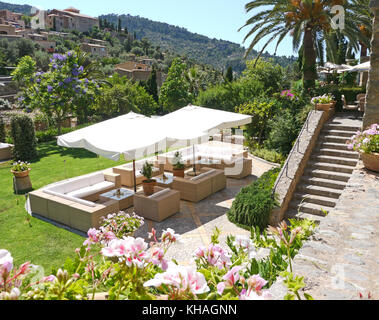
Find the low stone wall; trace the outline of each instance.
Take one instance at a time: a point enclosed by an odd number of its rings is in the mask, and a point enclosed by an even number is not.
[[[320,132],[324,124],[334,113],[334,109],[328,112],[312,110],[309,117],[308,121],[305,125],[305,130],[302,131],[299,137],[299,143],[294,145],[294,148],[288,159],[288,163],[287,168],[283,167],[281,174],[278,178],[275,191],[279,196],[278,201],[279,203],[277,208],[275,208],[271,214],[269,223],[274,226],[279,224],[284,219],[286,211],[304,171],[314,147],[317,142]]]

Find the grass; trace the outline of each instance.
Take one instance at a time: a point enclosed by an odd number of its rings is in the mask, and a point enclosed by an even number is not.
[[[13,176],[10,171],[12,162],[0,164],[0,249],[7,249],[12,255],[17,266],[29,260],[33,264],[42,266],[45,270],[45,274],[49,274],[52,267],[58,267],[64,264],[67,257],[74,257],[74,250],[83,243],[84,239],[78,235],[28,215],[25,210],[25,195],[15,195],[13,191]],[[38,189],[51,183],[105,169],[124,163],[124,161],[115,162],[104,158],[99,158],[94,154],[82,149],[68,149],[57,146],[55,142],[39,144],[38,149],[39,158],[31,162],[32,169],[30,175],[34,190]]]

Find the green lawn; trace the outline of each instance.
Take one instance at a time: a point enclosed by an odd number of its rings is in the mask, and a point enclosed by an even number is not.
[[[10,171],[11,162],[0,165],[0,249],[6,249],[10,251],[17,265],[29,260],[32,264],[44,266],[46,274],[50,272],[52,266],[61,266],[67,257],[73,257],[75,248],[80,247],[85,238],[32,217],[29,224],[27,217],[31,217],[25,212],[25,195],[14,195],[12,182],[13,176]],[[99,158],[94,154],[82,149],[70,149],[58,147],[54,141],[53,143],[40,144],[38,148],[39,158],[31,163],[32,169],[30,175],[34,190],[38,189],[48,184],[81,175],[112,167],[123,163],[124,161],[115,162],[104,158]]]

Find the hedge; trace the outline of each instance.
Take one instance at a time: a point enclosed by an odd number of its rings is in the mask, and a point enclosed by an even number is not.
[[[275,182],[280,171],[280,168],[275,168],[263,174],[259,179],[248,186],[241,189],[241,191],[237,195],[233,203],[231,209],[226,213],[230,221],[242,227],[249,228],[254,227],[259,227],[260,230],[264,230],[268,225],[271,212],[277,203],[276,197],[272,195],[272,190]]]
[[[38,143],[50,142],[56,140],[58,135],[58,131],[57,128],[49,128],[49,129],[42,131],[38,131],[36,132],[36,136]],[[62,127],[61,129],[61,133],[62,135],[83,128],[92,124],[92,123],[88,124],[84,124],[73,128],[66,128]]]
[[[29,161],[37,156],[36,145],[37,147],[37,141],[35,136],[35,132],[33,120],[29,116],[25,115],[13,115],[11,118],[11,127],[10,134],[14,145],[13,152],[13,156],[15,160]]]

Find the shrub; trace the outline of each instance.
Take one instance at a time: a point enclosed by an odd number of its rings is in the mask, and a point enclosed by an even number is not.
[[[264,174],[256,181],[250,185],[241,189],[240,193],[236,197],[231,208],[228,212],[227,215],[230,221],[249,228],[254,227],[258,227],[262,230],[266,228],[268,224],[271,211],[277,203],[275,197],[272,196],[272,189],[280,170],[279,168],[274,168]]]
[[[2,117],[0,117],[0,142],[5,142],[6,138],[5,125]]]
[[[267,149],[265,148],[259,147],[253,148],[255,147],[251,148],[251,153],[255,156],[263,159],[270,162],[282,164],[285,160],[285,156],[280,153],[279,153],[274,150]]]
[[[270,131],[267,141],[265,142],[265,146],[278,152],[287,155],[291,151],[293,144],[297,137],[300,129],[300,127],[289,110],[283,110],[283,112],[273,119],[269,121],[269,125]]]
[[[37,141],[35,135],[34,125],[33,121],[29,116],[25,115],[15,115],[11,117],[11,135],[13,142],[14,146],[13,151],[13,155],[16,160],[21,160],[25,161],[30,160],[36,157],[37,153],[36,149]]]
[[[12,104],[7,100],[0,98],[0,110],[11,110],[12,108]]]
[[[44,131],[36,131],[35,133],[37,140],[38,143],[50,142],[55,140],[58,135],[58,129],[56,128],[50,128]],[[65,134],[83,128],[92,124],[93,123],[90,123],[86,124],[80,125],[74,128],[69,127],[67,128],[63,127],[61,130],[61,134]]]

